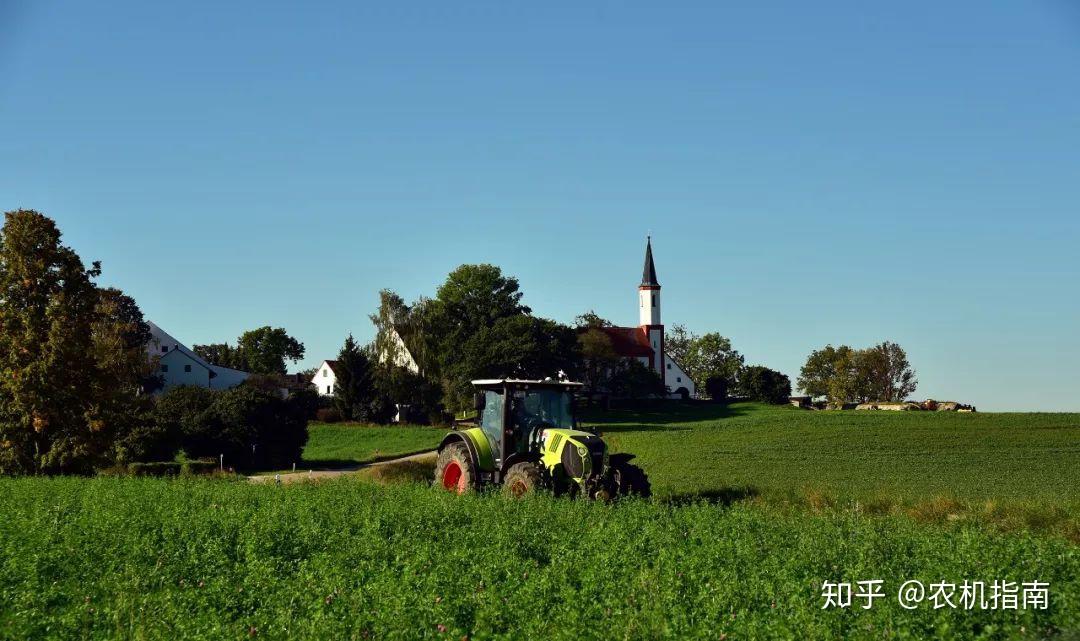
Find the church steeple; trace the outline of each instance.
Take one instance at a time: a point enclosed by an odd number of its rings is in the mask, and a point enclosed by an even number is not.
[[[647,242],[641,287],[661,287],[657,281],[656,272],[653,259],[651,244],[651,236],[647,238]]]
[[[646,250],[642,281],[638,288],[639,294],[639,326],[661,326],[660,301],[660,292],[661,286],[657,280],[651,245],[651,237],[648,238]]]

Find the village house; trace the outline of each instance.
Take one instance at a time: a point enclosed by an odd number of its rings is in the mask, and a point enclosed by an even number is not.
[[[158,372],[163,381],[162,391],[185,385],[217,390],[229,389],[240,384],[250,376],[247,372],[219,366],[208,363],[153,322],[148,322],[151,333],[151,339],[147,346],[148,358],[158,357]]]
[[[324,360],[317,369],[314,376],[311,381],[320,396],[333,396],[334,394],[337,378],[335,370],[337,367],[337,360]]]

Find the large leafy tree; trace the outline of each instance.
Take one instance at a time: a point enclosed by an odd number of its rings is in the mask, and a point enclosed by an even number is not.
[[[219,366],[240,369],[240,365],[237,350],[232,346],[227,343],[215,343],[204,345],[194,345],[191,350],[197,355],[207,362]]]
[[[505,332],[490,333],[498,322],[504,319],[527,316],[532,311],[521,303],[522,294],[517,278],[504,276],[498,267],[486,264],[474,265],[462,265],[449,274],[443,285],[438,288],[436,297],[426,315],[431,337],[431,349],[436,358],[440,381],[444,392],[444,404],[451,410],[466,409],[473,394],[469,381],[484,371],[490,371],[501,356],[507,357],[511,346],[505,345],[482,346],[479,341],[505,337]],[[486,338],[477,338],[484,331]]]
[[[202,358],[212,364],[246,371],[254,374],[270,376],[284,375],[287,370],[287,361],[296,362],[304,358],[305,348],[302,343],[288,334],[285,329],[266,326],[245,332],[238,338],[235,347],[225,343],[219,343],[193,346],[193,351]]]
[[[0,236],[0,473],[85,472],[115,456],[114,441],[140,413],[139,400],[150,380],[144,338],[148,338],[148,330],[134,301],[117,290],[99,290],[92,280],[101,274],[98,262],[87,268],[73,250],[61,243],[61,233],[52,219],[29,209],[7,212]]]
[[[791,384],[789,378],[782,373],[763,366],[747,366],[741,372],[739,378],[739,393],[753,400],[775,404],[786,403],[791,394]]]
[[[900,345],[889,341],[884,342],[860,352],[861,367],[868,378],[866,386],[870,400],[877,400],[889,402],[903,401],[917,388],[916,375],[908,360],[906,353]]]
[[[901,401],[913,392],[917,383],[914,370],[910,366],[904,351],[899,345],[887,341],[871,348],[856,350],[846,345],[834,346],[828,345],[811,353],[801,370],[798,386],[811,396],[825,396],[832,406],[837,407],[847,403],[872,401]]]
[[[694,340],[699,338],[688,331],[684,325],[676,324],[666,330],[664,338],[664,346],[666,353],[678,363],[683,364]],[[699,383],[703,383],[705,379],[696,379]]]
[[[675,358],[685,369],[692,380],[702,382],[718,378],[723,380],[726,388],[730,390],[735,388],[738,379],[738,375],[744,364],[744,357],[734,349],[730,340],[713,331],[700,337],[692,336],[684,354]]]
[[[305,349],[303,343],[288,335],[284,329],[266,326],[245,332],[237,340],[238,361],[244,365],[243,369],[255,374],[273,375],[286,373],[286,361],[297,362],[304,357]]]

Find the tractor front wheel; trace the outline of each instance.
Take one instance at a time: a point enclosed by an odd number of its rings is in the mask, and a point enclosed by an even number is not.
[[[474,489],[478,476],[478,472],[464,443],[456,442],[448,445],[440,452],[436,464],[434,486],[458,494],[464,494]]]
[[[617,496],[635,496],[646,498],[651,495],[651,485],[645,472],[638,466],[628,463],[623,463],[613,466],[613,475]]]
[[[513,498],[520,498],[526,495],[535,493],[545,488],[545,476],[540,466],[533,462],[523,462],[512,465],[508,470],[503,482],[505,494]]]

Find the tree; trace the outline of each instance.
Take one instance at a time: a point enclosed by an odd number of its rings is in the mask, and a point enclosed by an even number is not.
[[[443,401],[447,408],[454,410],[468,409],[472,395],[469,381],[481,371],[501,359],[496,354],[498,350],[510,347],[503,345],[484,347],[475,339],[480,332],[491,329],[502,319],[527,316],[532,311],[520,303],[522,295],[517,279],[503,275],[499,267],[483,264],[479,265],[462,265],[449,274],[425,314],[431,336],[429,343],[436,358],[439,377],[443,390]]]
[[[683,364],[690,349],[691,344],[699,338],[688,331],[684,325],[677,324],[666,330],[664,338],[664,344],[665,352],[678,363]],[[706,379],[694,379],[702,382]]]
[[[667,396],[668,390],[661,378],[655,371],[636,360],[624,360],[612,375],[609,384],[612,393],[618,396],[635,400],[649,398]]]
[[[135,317],[135,302],[116,293],[100,294],[92,280],[101,274],[99,262],[87,269],[75,251],[61,243],[61,234],[54,221],[33,210],[8,211],[0,237],[0,473],[59,472],[88,472],[96,465],[108,462],[117,429],[116,418],[136,393],[138,385],[130,360],[130,342],[142,332],[137,323],[125,322]]]
[[[577,373],[577,336],[575,330],[550,320],[523,315],[500,318],[490,327],[481,329],[468,338],[445,370],[447,380],[445,400],[449,406],[458,409],[468,408],[473,397],[473,389],[470,381],[479,378],[513,378],[530,379],[557,378],[561,372],[571,376]]]
[[[194,345],[191,350],[198,356],[207,362],[214,365],[236,369],[242,369],[238,360],[237,350],[227,343],[216,343],[205,345]]]
[[[286,371],[286,361],[297,362],[304,357],[305,349],[303,344],[287,334],[284,329],[265,326],[258,329],[245,332],[238,338],[236,351],[237,355],[236,361],[243,365],[242,369],[254,374],[275,374],[284,375]]]
[[[579,330],[612,327],[613,323],[608,320],[601,317],[592,310],[587,312],[576,317],[573,325]]]
[[[615,350],[610,335],[594,327],[580,332],[577,337],[578,343],[578,351],[581,357],[581,365],[580,370],[583,376],[586,389],[592,394],[608,386],[611,372],[615,369],[620,360]]]
[[[376,422],[385,422],[388,418],[387,414],[390,410],[375,385],[374,368],[368,353],[358,345],[350,333],[338,355],[335,369],[336,381],[334,389],[334,404],[345,420]]]
[[[845,345],[834,347],[830,345],[811,353],[801,370],[798,386],[811,396],[825,396],[832,407],[839,407],[846,403],[874,401],[895,401],[902,400],[915,389],[917,382],[903,349],[898,345],[887,341],[869,349],[857,350]]]
[[[744,357],[732,347],[731,340],[713,332],[699,337],[693,336],[681,359],[674,359],[680,363],[693,381],[707,381],[711,378],[718,377],[723,378],[729,391],[737,384],[738,374],[744,364]]]
[[[216,343],[204,345],[195,345],[191,350],[198,356],[213,365],[246,371],[256,375],[279,376],[284,375],[287,371],[286,361],[296,362],[302,359],[305,353],[304,345],[289,335],[284,329],[266,326],[245,332],[237,339],[236,348],[226,343]]]
[[[860,352],[860,360],[867,379],[867,392],[868,400],[877,400],[889,402],[902,402],[918,387],[915,373],[907,359],[906,353],[900,345],[887,340],[877,345]]]
[[[706,379],[704,384],[705,392],[712,401],[717,402],[723,402],[727,400],[729,388],[727,379],[723,376],[715,375]]]
[[[739,378],[739,388],[740,394],[752,400],[774,404],[782,404],[787,402],[791,394],[791,386],[790,379],[782,373],[763,366],[746,366],[741,372]]]

